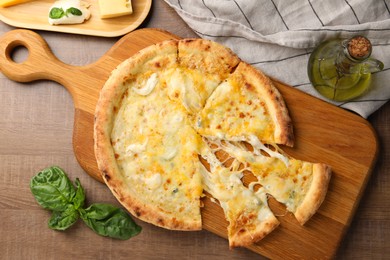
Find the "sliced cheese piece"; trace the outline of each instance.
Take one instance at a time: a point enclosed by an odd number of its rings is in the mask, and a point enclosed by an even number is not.
[[[157,73],[153,73],[146,81],[147,82],[140,87],[132,87],[133,91],[140,95],[145,96],[150,94],[158,83],[158,77]]]
[[[6,7],[15,5],[31,1],[33,0],[0,0],[0,7]]]
[[[133,12],[131,1],[132,0],[99,0],[100,17],[104,19],[105,18],[110,18],[122,16],[132,14]]]

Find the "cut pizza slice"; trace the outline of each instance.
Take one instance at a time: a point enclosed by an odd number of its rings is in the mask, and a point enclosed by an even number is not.
[[[228,230],[228,238],[230,248],[241,246],[248,246],[262,239],[268,234],[272,232],[279,224],[279,222],[269,208],[265,191],[261,188],[256,191],[244,186],[241,180],[245,169],[240,167],[241,164],[237,161],[232,162],[229,167],[225,167],[206,143],[202,149],[201,154],[202,158],[207,161],[207,167],[202,167],[202,181],[205,190],[212,195],[214,199],[217,199],[224,212],[226,218],[229,223]]]
[[[278,201],[286,205],[286,209],[294,214],[298,222],[302,225],[305,223],[315,214],[322,203],[326,195],[331,174],[331,170],[329,166],[321,163],[312,163],[292,158],[283,153],[276,145],[269,147],[261,143],[256,136],[250,136],[249,140],[250,146],[241,142],[234,142],[214,140],[214,145],[245,165],[248,169],[257,179],[257,183],[261,185],[264,189]]]
[[[204,106],[206,101],[214,90],[234,69],[239,64],[240,60],[231,50],[221,45],[211,41],[199,39],[185,39],[178,42],[178,66],[166,72],[165,76],[167,80],[168,92],[170,99],[179,101],[186,109],[191,116],[201,110]]]
[[[208,99],[204,108],[198,115],[196,123],[196,129],[202,136],[213,137],[230,140],[246,140],[251,135],[257,136],[262,142],[269,143],[277,143],[292,146],[294,141],[292,125],[287,108],[279,92],[272,83],[270,79],[251,66],[241,61],[235,70],[224,82],[219,85]]]
[[[201,139],[191,127],[187,117],[187,113],[182,106],[169,100],[166,91],[166,84],[162,76],[164,72],[161,66],[166,69],[176,66],[177,41],[169,41],[162,44],[153,46],[142,51],[123,63],[114,71],[104,87],[101,93],[96,114],[95,131],[95,152],[100,170],[106,183],[116,197],[126,209],[139,218],[145,221],[164,228],[180,230],[201,230],[200,199],[202,191],[198,145]]]

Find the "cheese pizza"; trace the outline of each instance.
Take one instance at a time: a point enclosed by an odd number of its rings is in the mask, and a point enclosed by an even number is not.
[[[101,91],[95,114],[94,134],[96,159],[104,180],[114,195],[127,210],[142,220],[164,228],[178,230],[198,230],[202,228],[201,215],[202,196],[206,193],[210,194],[215,202],[221,206],[229,224],[227,233],[230,247],[248,246],[262,239],[278,226],[279,222],[268,205],[267,199],[269,195],[286,205],[286,209],[294,214],[298,222],[303,225],[317,211],[325,197],[330,177],[330,167],[324,164],[307,162],[292,158],[285,154],[278,145],[293,146],[294,140],[292,122],[282,96],[268,77],[240,59],[229,49],[215,42],[199,39],[168,40],[167,41],[147,47],[119,65],[112,73]],[[248,185],[243,183],[242,178],[248,172],[257,179]]]

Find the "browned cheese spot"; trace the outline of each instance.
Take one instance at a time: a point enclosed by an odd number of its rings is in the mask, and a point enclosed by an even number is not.
[[[163,226],[164,226],[164,220],[162,218],[158,218],[157,221],[157,223]]]
[[[246,230],[242,228],[243,229],[241,229],[237,232],[240,234],[241,233],[245,233]]]
[[[102,171],[104,178],[107,180],[105,181],[109,181],[111,178],[107,171],[105,170]]]
[[[248,83],[245,83],[245,88],[249,91],[250,91],[254,92],[255,90],[254,86]]]
[[[140,217],[142,214],[141,209],[139,207],[135,207],[134,211],[137,217]]]

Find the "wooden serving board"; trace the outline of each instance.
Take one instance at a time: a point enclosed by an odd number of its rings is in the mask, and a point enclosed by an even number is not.
[[[356,115],[319,100],[275,80],[275,84],[283,95],[290,111],[294,126],[296,141],[294,148],[282,147],[286,152],[295,158],[315,162],[323,162],[328,164],[334,169],[327,196],[318,213],[304,226],[300,226],[290,213],[286,213],[285,208],[270,198],[270,205],[282,224],[263,240],[248,248],[269,258],[305,258],[309,259],[330,258],[334,256],[341,240],[351,222],[368,180],[378,153],[378,145],[376,135],[368,122]],[[46,42],[36,33],[26,30],[15,30],[3,35],[0,39],[0,70],[12,80],[23,82],[45,79],[56,81],[68,89],[74,99],[75,111],[73,142],[75,156],[84,170],[97,180],[103,181],[98,171],[93,149],[93,133],[94,111],[100,90],[112,71],[118,64],[146,46],[168,39],[178,39],[178,37],[167,32],[154,29],[142,29],[131,33],[121,38],[98,62],[85,66],[70,66],[58,60],[52,53]],[[220,207],[206,198],[202,211],[204,228],[223,237],[227,237],[227,223]],[[18,46],[25,46],[29,52],[28,58],[22,63],[16,63],[11,58],[11,52]],[[228,250],[228,242],[225,249]]]
[[[53,0],[34,0],[32,1],[4,8],[0,7],[0,20],[10,25],[20,28],[25,28],[59,32],[107,37],[114,37],[123,35],[137,28],[146,18],[151,8],[152,0],[137,0],[132,2],[133,13],[130,15],[107,19],[100,19],[100,12],[98,4],[98,0],[84,0],[84,2],[88,3],[91,16],[88,20],[83,23],[66,25],[66,24],[54,26],[48,23],[48,13],[50,8],[54,2]]]

